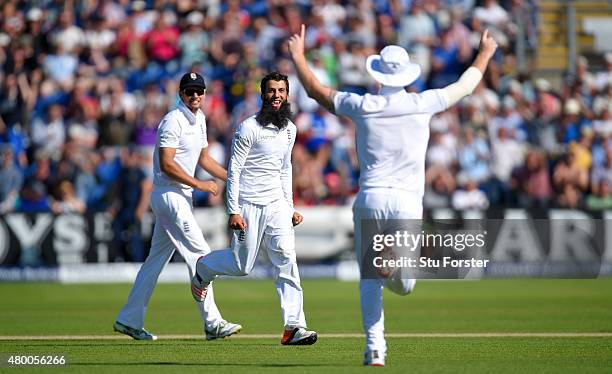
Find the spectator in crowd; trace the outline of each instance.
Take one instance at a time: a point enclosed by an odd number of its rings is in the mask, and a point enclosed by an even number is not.
[[[59,160],[63,152],[63,148],[66,140],[66,126],[64,119],[63,107],[58,104],[53,104],[48,107],[46,119],[37,118],[33,121],[31,131],[31,139],[34,145],[39,149],[50,155],[55,160]]]
[[[603,181],[607,182],[608,187],[612,186],[612,150],[608,150],[606,153],[605,163],[602,165],[598,165],[594,166],[591,173],[591,177],[590,181],[593,194],[600,195],[599,189]]]
[[[561,128],[563,132],[562,140],[564,144],[568,144],[572,142],[577,141],[579,137],[582,124],[579,116],[581,111],[579,102],[575,99],[570,99],[565,102],[564,107],[564,115],[561,122]]]
[[[474,9],[474,18],[484,25],[484,27],[490,29],[494,37],[498,40],[501,47],[507,47],[510,42],[509,36],[511,36],[514,32],[514,28],[510,21],[510,17],[507,10],[500,5],[497,0],[484,0],[481,7],[480,5]]]
[[[451,198],[456,187],[456,183],[455,179],[449,170],[443,167],[438,166],[428,167],[426,172],[425,185],[425,191],[423,199],[423,206],[430,209],[435,208],[445,208],[451,206]]]
[[[60,181],[57,187],[57,193],[58,198],[51,203],[51,208],[52,212],[56,214],[67,213],[84,213],[86,209],[85,203],[77,198],[74,189],[74,187],[71,182],[67,180]]]
[[[415,63],[422,67],[422,79],[426,80],[429,74],[430,58],[430,48],[434,45],[436,38],[436,34],[435,25],[432,19],[423,9],[423,0],[417,0],[411,3],[410,12],[401,18],[399,29],[397,32],[397,43],[401,46],[407,49]]]
[[[17,202],[17,208],[20,212],[29,213],[37,213],[50,212],[51,210],[50,206],[51,202],[48,192],[44,184],[36,180],[26,180],[23,188]]]
[[[443,133],[439,131],[432,130],[430,137],[430,144],[427,150],[426,161],[428,166],[439,166],[450,170],[454,165],[457,158],[454,145],[451,140],[448,139],[451,137],[445,137]]]
[[[519,205],[525,207],[532,207],[545,209],[549,207],[552,196],[552,188],[548,169],[544,153],[536,150],[530,150],[526,155],[524,165],[515,169],[512,174],[511,185],[514,190],[517,194]]]
[[[135,148],[131,148],[122,152],[121,156],[122,166],[118,177],[119,185],[110,209],[110,213],[114,217],[113,221],[115,256],[127,261],[142,262],[146,259],[146,255],[140,228],[142,220],[148,209],[152,187],[152,179],[144,172],[142,167],[148,154]]]
[[[493,178],[489,181],[488,194],[492,204],[502,203],[509,204],[514,204],[514,198],[511,192],[509,183],[512,171],[517,167],[522,164],[525,152],[525,146],[515,139],[510,136],[508,129],[502,127],[497,130],[497,134],[490,132],[492,153],[491,168]]]
[[[188,29],[184,32],[180,34],[179,41],[179,47],[181,51],[181,66],[185,69],[195,65],[205,63],[208,58],[208,47],[210,43],[208,35],[203,28],[204,15],[198,11],[192,11],[187,17]]]
[[[569,147],[569,152],[575,155],[577,167],[588,172],[591,168],[592,164],[592,146],[594,133],[591,127],[583,127],[578,142],[572,142]]]
[[[61,50],[70,55],[77,56],[82,48],[85,44],[85,34],[81,28],[75,24],[74,13],[70,8],[66,8],[60,13],[57,26],[51,35],[51,40],[54,45],[59,48],[61,45]]]
[[[464,175],[471,180],[482,183],[489,179],[491,173],[489,163],[491,157],[489,147],[486,141],[479,137],[475,137],[473,128],[467,127],[463,131],[463,135],[459,149],[458,156],[458,161],[461,171],[460,175]]]
[[[485,210],[488,208],[489,204],[488,198],[484,192],[478,189],[476,181],[465,176],[460,182],[461,188],[456,190],[453,194],[452,199],[452,208],[459,210],[467,210],[471,209],[476,210]]]
[[[174,14],[166,11],[165,12],[157,16],[152,30],[145,35],[145,42],[146,50],[148,58],[161,64],[165,64],[173,60],[179,53],[178,47],[179,37],[180,37],[179,32],[171,23],[174,18]]]
[[[536,115],[544,122],[549,122],[557,117],[561,114],[561,103],[558,97],[551,92],[551,84],[545,79],[540,78],[535,80],[536,96]]]
[[[431,67],[433,75],[430,79],[430,84],[432,88],[441,88],[446,86],[457,80],[462,72],[465,62],[464,57],[460,53],[459,45],[453,39],[449,29],[445,29],[441,32],[440,41],[431,52]]]
[[[339,136],[342,130],[341,126],[337,118],[322,107],[317,104],[315,112],[303,112],[296,117],[295,123],[297,127],[299,136],[297,141],[304,144],[308,151],[312,154],[317,165],[322,168],[326,167],[329,160],[333,141]]]
[[[0,127],[0,139],[4,138],[5,141],[10,141],[12,136],[20,133],[22,126],[25,126],[27,122],[27,109],[26,102],[28,98],[29,89],[27,83],[23,74],[17,75],[10,73],[4,79],[0,93],[0,122],[3,124]]]
[[[458,56],[459,60],[464,62],[468,61],[471,56],[473,51],[477,46],[472,44],[470,38],[470,29],[463,23],[464,11],[461,7],[455,6],[450,11],[450,20],[447,31],[448,35],[448,42],[452,45],[456,45],[458,49]]]
[[[597,188],[593,190],[596,191],[588,196],[585,204],[587,209],[594,210],[599,210],[612,209],[612,189],[610,185],[610,181],[606,178],[607,179],[601,179],[597,184]]]
[[[553,175],[553,185],[557,192],[561,194],[567,194],[573,201],[574,199],[573,195],[586,190],[588,186],[588,172],[579,166],[576,159],[575,154],[571,152],[567,154],[556,164]],[[572,188],[567,188],[568,185]]]
[[[506,129],[508,134],[513,138],[519,141],[523,141],[527,140],[527,136],[526,125],[524,121],[524,117],[517,111],[517,103],[511,96],[507,96],[502,99],[501,110],[492,120],[490,126],[491,131],[496,132],[502,127]]]
[[[604,55],[605,61],[605,70],[598,72],[595,76],[595,84],[598,89],[601,90],[612,87],[612,52],[608,52]]]
[[[23,182],[23,176],[21,172],[14,163],[14,154],[11,145],[6,143],[0,143],[0,213],[6,213],[14,210]]]
[[[367,91],[371,83],[365,70],[364,66],[365,66],[367,54],[361,41],[355,40],[349,42],[347,49],[340,53],[338,57],[338,66],[337,66],[339,82],[339,88],[347,92],[353,92],[359,94],[365,94]]]

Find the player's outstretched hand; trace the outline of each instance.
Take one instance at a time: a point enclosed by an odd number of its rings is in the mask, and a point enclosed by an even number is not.
[[[490,57],[492,57],[498,47],[498,45],[494,38],[490,35],[488,29],[485,29],[482,35],[480,42],[479,51],[483,53],[485,53]]]
[[[247,227],[247,225],[243,218],[242,218],[240,214],[231,214],[229,218],[228,223],[229,227],[233,230],[240,230],[244,231]]]
[[[302,24],[300,34],[295,34],[290,37],[288,42],[289,50],[292,58],[295,62],[295,59],[304,56],[304,48],[305,30],[305,26],[306,25]]]
[[[303,217],[300,213],[296,212],[294,212],[292,218],[293,227],[298,225],[303,221]]]
[[[203,192],[208,192],[214,195],[215,196],[217,196],[219,192],[219,189],[215,181],[199,181],[198,185],[195,187],[199,190]]]

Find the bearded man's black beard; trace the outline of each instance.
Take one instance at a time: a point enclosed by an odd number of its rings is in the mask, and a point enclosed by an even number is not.
[[[264,126],[271,123],[279,129],[282,129],[287,126],[289,120],[292,114],[290,104],[289,102],[284,102],[278,111],[272,108],[269,102],[265,101],[264,102],[260,111],[257,115],[256,119],[260,125]]]

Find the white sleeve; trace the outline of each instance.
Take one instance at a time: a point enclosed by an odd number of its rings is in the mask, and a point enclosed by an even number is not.
[[[422,92],[413,96],[414,100],[413,104],[417,111],[417,113],[428,113],[433,114],[441,112],[448,108],[448,97],[442,89],[431,89]]]
[[[286,201],[288,202],[289,206],[293,208],[293,201],[292,178],[292,171],[291,156],[296,137],[296,127],[289,127],[287,131],[288,131],[288,136],[289,146],[284,156],[283,164],[281,170],[281,183],[284,196]]]
[[[247,157],[254,143],[255,137],[254,132],[244,121],[238,128],[235,134],[232,145],[231,155],[228,167],[227,190],[227,208],[229,214],[240,214],[239,197],[239,192],[240,176]]]
[[[179,147],[181,131],[178,121],[173,119],[166,116],[159,125],[158,130],[158,139],[160,148],[173,148],[177,149]]]
[[[457,82],[450,84],[441,90],[447,95],[448,107],[452,106],[464,97],[470,95],[474,90],[477,86],[482,78],[482,73],[476,67],[470,66],[462,75]]]

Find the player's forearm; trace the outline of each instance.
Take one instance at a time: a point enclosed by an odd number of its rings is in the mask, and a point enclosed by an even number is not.
[[[455,104],[464,97],[470,95],[475,89],[481,80],[482,78],[482,72],[477,68],[471,65],[462,75],[458,81],[447,86],[443,90],[447,96],[447,108]]]
[[[240,214],[239,197],[239,181],[233,181],[233,178],[230,176],[227,181],[227,211],[229,215],[236,214]]]
[[[292,169],[290,168],[287,170],[282,170],[281,173],[281,185],[285,199],[292,208],[293,206],[293,202],[292,179]]]
[[[485,51],[480,51],[477,55],[473,63],[472,62],[472,67],[474,67],[479,70],[482,74],[484,74],[487,68],[488,64],[490,60],[493,56],[493,54]]]
[[[197,188],[198,180],[192,176],[188,175],[173,159],[165,162],[160,163],[160,167],[162,171],[169,177],[174,180],[178,182],[189,186],[193,188]]]
[[[229,214],[240,214],[239,199],[239,189],[240,177],[253,143],[256,136],[248,127],[244,127],[241,125],[233,140],[232,152],[230,158],[227,173],[227,208]]]
[[[297,57],[294,57],[293,61],[295,66],[298,77],[308,95],[329,111],[334,113],[333,98],[333,94],[334,90],[321,84],[308,65],[304,56]]]
[[[199,164],[202,168],[213,176],[227,182],[227,170],[215,160],[212,157],[208,156],[202,159],[201,159]]]
[[[238,164],[234,158],[230,159],[230,164],[228,168],[227,181],[227,208],[228,214],[240,214],[239,199],[239,186],[240,176],[242,168],[242,164]]]

